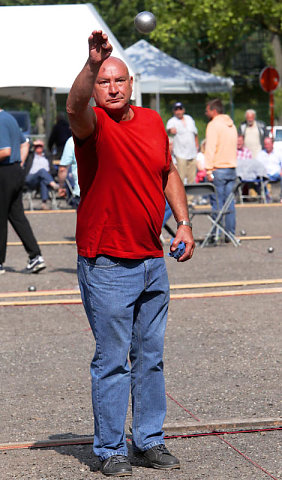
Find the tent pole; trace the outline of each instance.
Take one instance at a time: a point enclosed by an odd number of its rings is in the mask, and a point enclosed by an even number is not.
[[[45,133],[46,141],[45,143],[47,144],[51,131],[52,127],[56,120],[57,112],[57,104],[56,100],[55,89],[50,88],[46,88],[45,91]]]
[[[141,75],[138,73],[136,73],[135,76],[135,105],[137,106],[141,106],[142,108],[142,96],[140,78],[141,80]]]
[[[160,93],[158,92],[156,92],[156,110],[159,114],[160,112]]]
[[[47,144],[50,135],[51,129],[51,120],[50,101],[50,88],[46,88],[45,93],[45,133],[46,137],[45,144]]]

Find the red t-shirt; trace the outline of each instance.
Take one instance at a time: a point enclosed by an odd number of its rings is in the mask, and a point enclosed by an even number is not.
[[[94,107],[97,118],[96,131],[82,144],[75,139],[75,151],[78,167],[78,175],[81,195],[77,216],[76,240],[79,254],[88,257],[94,257],[98,254],[134,259],[163,256],[163,250],[159,239],[164,215],[165,201],[163,190],[166,183],[171,159],[169,151],[168,140],[161,118],[154,110],[131,106],[135,116],[129,121],[114,122],[102,108]]]

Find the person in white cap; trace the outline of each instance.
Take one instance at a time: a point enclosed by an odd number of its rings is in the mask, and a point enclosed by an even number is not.
[[[167,134],[173,136],[173,153],[176,159],[177,167],[180,176],[183,182],[186,180],[188,184],[195,181],[197,170],[197,165],[196,158],[199,146],[198,137],[198,132],[193,118],[189,115],[185,114],[185,108],[181,102],[176,102],[173,107],[174,116],[169,119],[166,126]]]

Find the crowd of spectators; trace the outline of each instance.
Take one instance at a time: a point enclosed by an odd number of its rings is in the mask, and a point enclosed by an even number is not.
[[[273,200],[271,192],[271,183],[280,181],[280,199],[282,203],[282,154],[276,149],[270,132],[267,132],[265,123],[256,118],[256,111],[248,108],[245,113],[245,120],[237,127],[237,151],[236,174],[243,182],[243,192],[245,197],[254,198],[260,194],[260,189],[267,184],[265,194],[268,203]],[[230,151],[226,154],[222,165],[218,165],[218,152],[213,150],[211,159],[209,151],[210,147],[214,149],[221,148],[224,143],[224,139],[219,140],[220,146],[215,144],[217,135],[214,131],[208,142],[208,152],[205,153],[206,147],[206,137],[199,146],[197,128],[193,118],[185,113],[185,107],[178,101],[173,107],[174,116],[169,120],[166,127],[171,142],[171,146],[181,178],[185,184],[212,181],[215,173],[221,167],[226,167],[234,153]],[[221,117],[212,124],[213,118],[209,117],[209,122],[206,133],[210,130],[209,124],[215,125],[220,121]],[[207,173],[207,163],[210,169]],[[195,145],[198,152],[195,154]],[[182,151],[180,151],[179,145],[181,145]],[[223,132],[223,128],[218,129]],[[186,152],[191,152],[189,156]],[[224,113],[222,109],[221,116]]]

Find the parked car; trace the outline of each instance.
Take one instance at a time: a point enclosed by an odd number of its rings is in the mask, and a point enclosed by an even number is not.
[[[31,124],[30,115],[28,111],[8,111],[16,120],[22,132],[26,137],[27,138],[29,138],[31,134]]]

